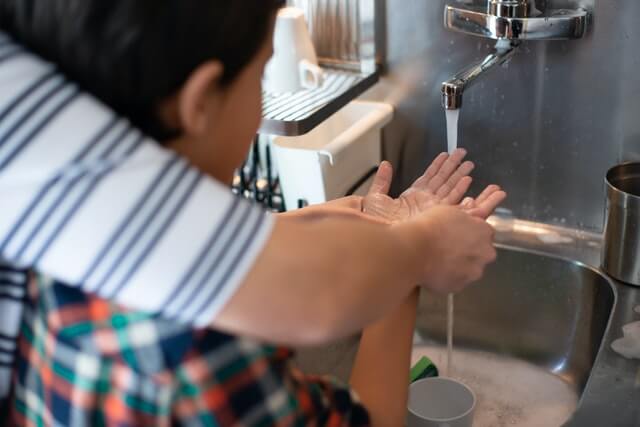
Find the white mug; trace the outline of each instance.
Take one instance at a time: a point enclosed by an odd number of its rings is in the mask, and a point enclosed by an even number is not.
[[[293,7],[285,7],[280,10],[277,17],[274,38],[274,55],[267,65],[264,78],[264,89],[268,92],[275,93],[296,92],[302,89],[312,89],[320,87],[324,82],[324,71],[318,65],[317,57],[305,19],[304,12],[300,9]]]

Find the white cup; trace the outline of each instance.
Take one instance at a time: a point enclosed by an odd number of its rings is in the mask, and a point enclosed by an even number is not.
[[[436,377],[438,378],[429,378],[410,384],[407,423],[407,427],[472,427],[476,401],[475,395],[471,389],[462,383],[449,378]]]
[[[302,89],[312,89],[320,87],[324,82],[324,71],[318,65],[318,60],[305,19],[304,13],[301,9],[293,7],[285,7],[280,10],[277,17],[274,38],[274,54],[266,67],[264,79],[264,87],[267,92],[275,93],[296,92]]]

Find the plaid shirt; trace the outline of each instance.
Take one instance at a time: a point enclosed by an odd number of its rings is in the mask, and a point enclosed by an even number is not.
[[[38,276],[30,285],[30,299],[23,321],[13,401],[13,424],[29,426],[173,426],[369,426],[368,414],[350,390],[330,380],[305,376],[291,367],[291,351],[208,330],[197,330],[151,315],[121,309],[110,303]]]

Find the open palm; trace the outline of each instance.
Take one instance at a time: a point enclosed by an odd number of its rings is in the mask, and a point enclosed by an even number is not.
[[[474,164],[468,161],[463,162],[467,152],[461,148],[450,155],[443,153],[438,156],[421,177],[419,177],[397,200],[387,195],[392,182],[393,172],[391,164],[387,162],[382,162],[368,195],[363,199],[362,205],[364,213],[383,219],[388,222],[396,222],[406,220],[427,210],[438,205],[458,206],[472,215],[486,219],[507,196],[497,185],[488,186],[477,198],[464,197],[473,181],[469,174],[474,170]]]

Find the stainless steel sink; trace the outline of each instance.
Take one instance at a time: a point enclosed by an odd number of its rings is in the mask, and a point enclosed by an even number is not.
[[[475,427],[523,426],[550,427],[563,425],[578,408],[600,349],[616,299],[613,284],[597,271],[579,263],[526,251],[501,247],[496,264],[490,267],[482,281],[455,297],[454,347],[452,376],[460,379],[473,389],[478,399]],[[413,356],[414,361],[424,354],[432,359],[442,372],[446,364],[446,297],[423,293],[419,311]],[[333,374],[347,381],[359,339],[355,337],[326,347],[300,351],[297,360],[303,370],[317,374]]]
[[[498,261],[490,267],[481,282],[455,297],[454,352],[451,375],[468,384],[477,393],[478,401],[475,426],[558,426],[567,421],[576,410],[597,358],[615,302],[615,293],[612,283],[598,272],[579,263],[523,251],[503,248],[499,250]],[[422,354],[430,357],[442,371],[446,364],[446,298],[422,293],[413,357],[416,361]]]

